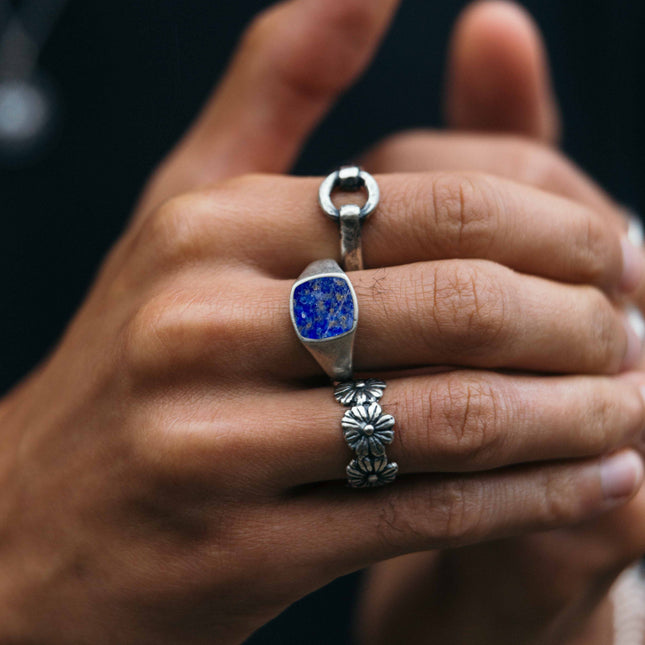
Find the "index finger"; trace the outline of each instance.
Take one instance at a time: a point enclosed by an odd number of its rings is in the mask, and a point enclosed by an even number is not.
[[[612,225],[588,207],[558,196],[502,178],[474,173],[420,173],[377,176],[382,191],[379,207],[363,226],[363,247],[366,267],[380,267],[451,258],[484,259],[500,263],[514,270],[564,282],[599,286],[607,291],[632,288],[638,284],[643,271],[642,258],[623,243],[620,236]],[[319,179],[253,176],[230,181],[211,190],[168,202],[142,237],[159,236],[159,226],[189,218],[196,238],[191,245],[193,252],[209,257],[235,257],[279,278],[293,278],[309,263],[320,257],[339,257],[338,226],[323,214],[316,200]],[[162,238],[173,239],[178,236],[166,230]],[[158,264],[160,258],[150,257],[151,268]]]

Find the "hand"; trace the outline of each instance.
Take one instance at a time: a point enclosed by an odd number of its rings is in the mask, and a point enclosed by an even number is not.
[[[309,261],[337,253],[338,232],[315,205],[319,180],[257,175],[225,178],[244,171],[284,171],[315,120],[366,61],[393,8],[393,1],[303,0],[286,3],[263,15],[252,27],[212,103],[152,179],[128,230],[109,256],[87,300],[53,354],[1,404],[0,634],[5,642],[87,643],[237,643],[293,601],[340,575],[397,555],[577,523],[624,503],[641,483],[643,466],[631,445],[645,424],[644,404],[638,388],[645,376],[615,376],[635,363],[634,340],[608,295],[635,282],[616,233],[592,209],[491,176],[381,175],[382,205],[365,232],[366,257],[374,268],[352,275],[362,307],[355,361],[360,368],[393,372],[385,403],[397,416],[400,426],[390,456],[400,462],[401,476],[394,486],[367,492],[347,489],[343,474],[350,455],[339,434],[340,409],[311,357],[297,342],[289,321],[288,299],[292,281]],[[522,377],[472,370],[410,376],[399,369],[446,363],[562,373],[549,378]],[[508,244],[489,243],[483,260],[438,260],[443,245],[472,244],[494,226]],[[555,236],[538,227],[538,212],[565,222]],[[472,185],[473,209],[462,209],[461,186]],[[525,218],[522,230],[508,214],[520,206]],[[343,31],[351,28],[354,38],[343,53]],[[614,461],[599,455],[620,449]]]
[[[481,645],[575,643],[590,645],[613,642],[612,610],[606,593],[620,571],[645,553],[645,488],[624,508],[579,526],[459,549],[421,553],[382,563],[371,570],[360,613],[360,641],[373,645],[395,643],[429,643]],[[459,21],[453,39],[447,101],[449,122],[465,130],[492,130],[498,134],[479,132],[414,132],[396,136],[373,149],[365,163],[379,172],[432,170],[481,171],[511,178],[594,209],[617,230],[625,230],[626,222],[611,199],[550,146],[559,130],[539,33],[522,11],[507,3],[487,2],[470,7]],[[450,257],[476,256],[477,251],[447,248]],[[634,295],[642,307],[644,303],[642,282]],[[544,231],[556,224],[544,222]]]

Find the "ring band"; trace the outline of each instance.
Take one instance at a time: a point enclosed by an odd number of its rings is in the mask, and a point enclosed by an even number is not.
[[[345,413],[341,422],[344,436],[349,447],[355,452],[356,456],[345,469],[349,486],[360,488],[381,486],[393,482],[398,472],[398,465],[394,462],[388,462],[385,447],[393,441],[395,420],[392,415],[384,414],[379,403],[387,384],[381,379],[370,378],[362,380],[348,381],[336,385],[334,395],[338,402],[349,408]]]
[[[319,203],[324,212],[339,223],[341,243],[341,264],[346,271],[363,270],[363,262],[361,244],[361,224],[374,210],[379,203],[380,193],[376,180],[368,173],[357,166],[342,166],[324,179],[319,188]],[[331,195],[335,188],[345,191],[352,192],[365,188],[367,192],[367,200],[362,207],[355,204],[347,204],[338,208],[332,203]]]

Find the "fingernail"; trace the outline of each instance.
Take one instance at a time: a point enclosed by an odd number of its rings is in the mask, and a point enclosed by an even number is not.
[[[624,292],[630,292],[635,290],[641,282],[645,271],[645,260],[643,256],[642,248],[633,244],[626,235],[621,240],[622,253],[623,257],[623,269],[621,279],[619,285],[619,289]]]
[[[639,309],[633,306],[629,306],[625,311],[625,325],[627,340],[625,355],[623,361],[623,369],[629,369],[635,367],[641,360],[645,338],[645,321]]]
[[[626,314],[629,322],[632,328],[642,344],[645,339],[645,320],[639,308],[633,305],[629,305],[626,309]]]
[[[608,501],[615,501],[630,497],[642,484],[644,470],[643,463],[638,453],[632,450],[628,450],[610,456],[603,459],[600,466],[600,473],[602,490],[605,497]]]
[[[625,213],[628,221],[627,238],[635,247],[642,247],[645,240],[645,237],[642,220],[638,215],[631,210],[626,208]]]

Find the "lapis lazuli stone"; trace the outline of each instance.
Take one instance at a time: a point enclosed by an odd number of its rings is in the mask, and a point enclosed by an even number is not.
[[[339,277],[328,276],[326,277],[316,277],[306,281],[296,287],[293,296],[293,311],[297,329],[301,336],[308,339],[322,339],[335,337],[350,331],[354,324],[354,304],[349,285],[344,279]]]

